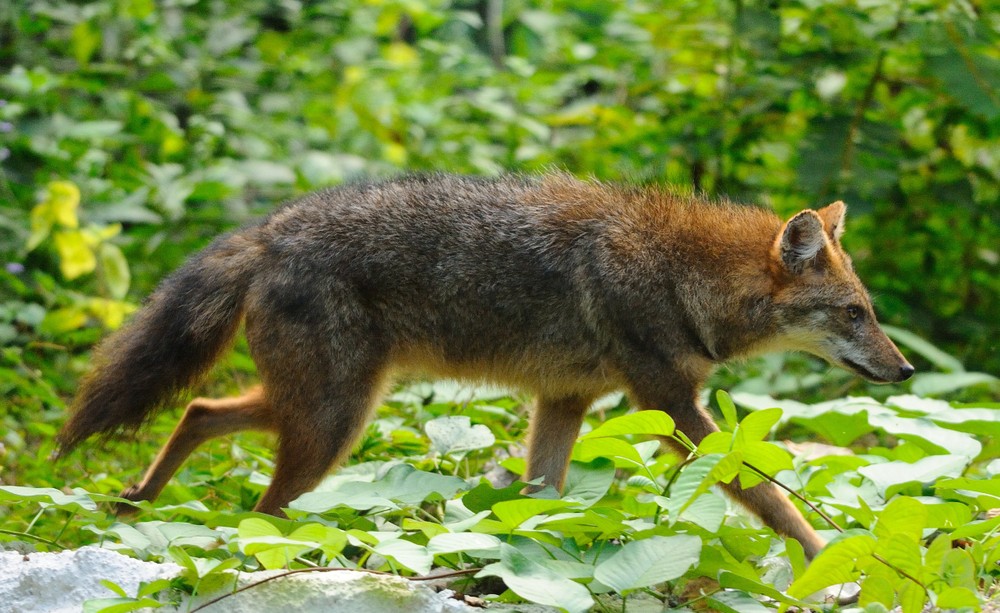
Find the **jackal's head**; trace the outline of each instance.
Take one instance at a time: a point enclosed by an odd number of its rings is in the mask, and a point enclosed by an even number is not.
[[[773,304],[775,308],[779,334],[789,347],[814,354],[874,382],[882,383],[903,381],[911,376],[914,369],[878,325],[869,295],[854,271],[849,257],[840,246],[846,208],[843,202],[836,202],[817,211],[807,210],[800,212],[784,224],[772,247]]]

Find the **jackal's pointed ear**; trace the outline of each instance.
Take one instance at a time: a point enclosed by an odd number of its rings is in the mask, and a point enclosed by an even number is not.
[[[796,274],[802,272],[808,264],[814,262],[825,246],[827,241],[823,221],[818,212],[811,210],[805,210],[792,217],[784,226],[776,242],[776,252],[787,269]]]
[[[834,243],[839,243],[841,236],[843,235],[846,212],[846,204],[842,201],[836,201],[817,211],[822,220],[828,235]]]

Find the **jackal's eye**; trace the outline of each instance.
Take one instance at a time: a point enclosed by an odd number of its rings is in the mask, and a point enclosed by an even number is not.
[[[846,307],[847,316],[852,320],[856,320],[860,317],[861,313],[860,307],[853,305]]]

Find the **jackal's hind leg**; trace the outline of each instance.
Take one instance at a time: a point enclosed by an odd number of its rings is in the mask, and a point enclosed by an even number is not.
[[[276,394],[271,400],[283,418],[277,426],[279,441],[274,473],[272,482],[253,510],[273,515],[283,515],[282,509],[300,495],[314,488],[333,465],[345,459],[366,426],[381,387],[381,373],[374,371],[352,377],[336,377],[326,385],[308,389],[300,388],[281,397]]]
[[[274,419],[261,387],[257,387],[242,396],[222,399],[197,398],[189,403],[182,418],[166,444],[161,450],[140,483],[123,490],[121,497],[135,501],[155,499],[188,456],[202,443],[212,438],[244,430],[275,430]],[[136,508],[126,504],[120,504],[115,508],[118,514],[127,514],[134,512]]]
[[[579,396],[567,396],[559,398],[539,398],[530,420],[529,432],[528,461],[526,480],[532,480],[540,477],[544,478],[543,486],[550,485],[561,491],[566,475],[573,444],[578,436],[583,419],[592,399]],[[530,489],[540,489],[539,485]]]

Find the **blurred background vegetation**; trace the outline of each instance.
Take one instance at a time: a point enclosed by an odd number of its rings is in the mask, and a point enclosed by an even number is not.
[[[600,179],[668,183],[771,206],[781,214],[843,198],[851,207],[846,242],[884,320],[930,339],[976,370],[1000,373],[1000,9],[994,0],[729,0],[725,1],[467,0],[21,0],[0,4],[0,334],[0,393],[11,399],[6,444],[17,446],[13,416],[30,410],[33,434],[49,436],[95,341],[128,314],[165,274],[219,233],[301,192],[358,178],[422,169],[487,174],[558,167]],[[251,370],[237,353],[236,370]]]

